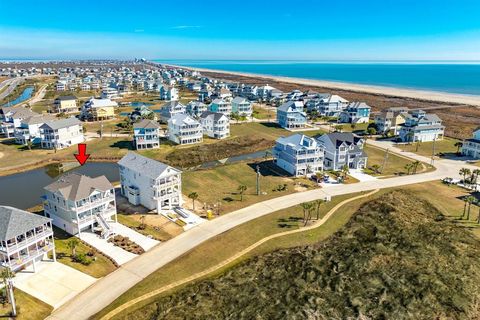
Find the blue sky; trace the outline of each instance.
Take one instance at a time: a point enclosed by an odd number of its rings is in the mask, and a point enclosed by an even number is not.
[[[150,59],[250,59],[339,60],[480,60],[480,0],[407,0],[265,1],[259,0],[225,1],[149,1],[145,0],[127,1],[88,1],[40,1],[28,0],[16,1],[0,0],[0,58],[31,58],[50,59],[73,58],[123,58],[144,57]]]

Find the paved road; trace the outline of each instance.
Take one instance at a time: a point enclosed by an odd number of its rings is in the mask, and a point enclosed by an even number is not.
[[[202,224],[168,241],[157,246],[151,250],[125,264],[114,272],[101,279],[73,299],[54,311],[48,319],[87,319],[107,306],[122,294],[153,272],[209,239],[246,222],[282,209],[290,207],[304,202],[326,197],[371,190],[395,187],[417,183],[437,180],[447,177],[458,177],[459,168],[466,167],[473,169],[478,168],[467,164],[463,161],[445,160],[438,160],[435,164],[437,170],[426,173],[357,183],[346,185],[335,185],[325,188],[292,194],[255,204],[220,217]],[[400,152],[386,142],[370,142],[382,148],[389,147],[392,152]],[[404,156],[409,156],[417,160],[429,162],[428,158],[405,152],[401,152]]]
[[[0,92],[0,96],[0,100],[6,97],[11,93],[12,93],[15,88],[21,83],[24,81],[24,78],[18,77],[20,78],[11,78],[4,81],[0,84],[0,91],[4,88],[7,87],[3,92]]]

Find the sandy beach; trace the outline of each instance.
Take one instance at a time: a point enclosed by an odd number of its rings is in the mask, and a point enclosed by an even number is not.
[[[476,106],[480,106],[480,96],[456,94],[434,91],[429,91],[379,86],[355,84],[349,83],[307,79],[301,78],[285,77],[279,76],[263,75],[251,73],[236,72],[220,70],[172,65],[168,65],[173,67],[199,71],[200,72],[207,72],[257,78],[264,79],[266,84],[270,80],[294,84],[298,84],[312,86],[356,92],[390,96],[394,97],[407,98],[429,101]]]

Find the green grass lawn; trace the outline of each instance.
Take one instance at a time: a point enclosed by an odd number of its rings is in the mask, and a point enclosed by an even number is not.
[[[414,160],[405,158],[392,153],[389,153],[385,168],[383,170],[380,174],[371,174],[375,175],[386,176],[391,176],[401,174],[407,174],[407,170],[405,169],[405,165],[409,164],[414,162]],[[377,165],[382,166],[384,162],[386,151],[367,144],[364,149],[368,156],[367,168],[371,168],[373,165]],[[418,166],[417,173],[427,170],[432,170],[431,166],[427,164],[422,165]]]
[[[367,128],[369,124],[370,123],[362,123],[353,125],[348,123],[341,123],[339,124],[333,124],[334,127],[336,127],[340,128],[342,132],[363,131],[365,131]]]
[[[15,288],[14,291],[15,299],[17,307],[17,317],[14,319],[23,320],[42,320],[49,316],[52,311],[53,311],[53,307],[35,298],[20,290]],[[0,305],[0,318],[7,318],[11,311],[11,306],[8,304],[4,306]]]
[[[99,252],[95,250],[95,260],[88,266],[73,261],[71,256],[72,252],[67,245],[69,240],[73,237],[62,230],[55,227],[54,229],[55,245],[57,261],[90,275],[96,278],[100,278],[110,273],[116,269],[116,267],[111,260]],[[81,241],[76,249],[77,254],[81,253],[86,254],[93,250]]]
[[[400,144],[396,146],[404,151],[416,153],[423,156],[430,157],[432,156],[434,142],[420,142],[422,143]],[[439,156],[440,153],[447,154],[454,154],[457,152],[457,148],[454,143],[461,142],[461,140],[446,137],[442,140],[435,141],[435,155]]]
[[[322,130],[308,130],[296,132],[292,132],[284,129],[279,126],[275,123],[244,123],[240,124],[235,124],[231,125],[231,136],[243,136],[248,135],[262,138],[273,141],[283,136],[288,136],[292,135],[296,133],[302,133],[309,136],[313,136],[319,134],[326,133]]]
[[[32,112],[33,111],[39,113],[46,113],[53,105],[53,100],[48,100],[48,99],[46,100],[42,100],[36,103],[31,105]]]
[[[141,223],[139,217],[143,215],[132,215],[121,213],[119,212],[117,216],[118,222],[131,228],[138,232],[147,236],[151,236],[155,239],[161,241],[166,241],[179,234],[183,232],[182,228],[176,225],[172,225],[172,223],[165,218],[167,224],[169,224],[167,228],[169,228],[170,232],[168,232],[161,226],[156,226],[151,222],[149,218],[156,218],[159,216],[156,214],[145,214],[144,216],[146,217],[145,222],[146,227],[144,230],[138,228]]]
[[[276,120],[276,110],[267,109],[262,107],[257,104],[254,103],[253,106],[253,117],[258,119],[265,120]]]
[[[197,203],[197,209],[204,203],[210,206],[220,202],[220,212],[224,213],[236,210],[254,203],[295,192],[295,179],[278,176],[276,173],[269,169],[271,165],[267,166],[261,165],[260,189],[263,194],[256,196],[256,180],[255,163],[242,163],[221,166],[208,170],[188,171],[183,173],[183,194],[187,195],[193,192],[197,192],[199,196]],[[241,197],[237,189],[240,185],[244,185],[248,187],[243,196],[243,201],[240,200]],[[287,184],[287,190],[283,191],[273,191],[278,185]],[[205,186],[208,186],[208,190],[205,190]]]

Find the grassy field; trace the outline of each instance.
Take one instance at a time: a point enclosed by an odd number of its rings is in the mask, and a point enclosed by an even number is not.
[[[341,230],[318,245],[301,246],[272,252],[247,261],[212,279],[201,281],[164,298],[157,298],[155,302],[135,313],[122,315],[124,319],[183,319],[194,313],[197,318],[266,318],[270,319],[289,318],[308,318],[313,314],[320,319],[397,318],[430,319],[434,318],[457,319],[479,319],[477,294],[480,290],[480,269],[473,267],[480,263],[480,240],[447,222],[440,212],[416,193],[397,190],[380,195],[357,210],[347,224]]]
[[[166,218],[161,215],[155,214],[134,215],[130,214],[124,214],[120,212],[117,214],[118,222],[131,228],[138,232],[147,236],[151,236],[155,239],[161,241],[166,241],[179,234],[183,232],[183,229],[179,226],[171,222]],[[145,229],[140,229],[141,219],[143,215],[145,218]]]
[[[17,317],[14,319],[21,320],[42,320],[49,316],[53,309],[51,306],[37,299],[18,289],[14,289],[14,293],[16,301],[17,307]],[[11,311],[11,306],[8,304],[4,306],[0,305],[0,318],[9,318],[8,316]]]
[[[299,227],[303,213],[300,205],[290,208],[275,212],[246,223],[224,233],[204,243],[193,250],[158,270],[119,298],[110,306],[101,313],[102,315],[133,298],[170,283],[184,278],[215,265],[268,235]],[[348,222],[353,213],[364,203],[380,196],[391,190],[385,189],[372,196],[343,205],[324,225],[316,229],[286,236],[267,242],[231,265],[215,274],[211,277],[219,275],[234,265],[254,256],[279,249],[287,248],[316,243],[326,239]],[[463,211],[463,202],[460,198],[468,193],[462,188],[453,186],[449,187],[438,181],[401,187],[400,190],[408,190],[412,191],[431,203],[446,216],[455,220]],[[335,197],[331,201],[321,206],[321,216],[338,203],[356,195],[352,194]],[[471,230],[480,238],[480,227],[473,228],[472,223],[459,222],[459,226],[464,226],[466,231]],[[145,301],[140,304],[136,305],[136,309],[152,301]],[[471,218],[472,220],[477,217],[475,212]],[[228,242],[228,250],[224,244]]]
[[[431,157],[433,152],[433,142],[420,142],[422,143],[400,144],[396,146],[404,151],[416,153],[423,156]],[[461,142],[461,140],[450,138],[445,137],[443,140],[439,140],[435,142],[435,155],[442,153],[446,155],[453,155],[457,153],[457,148],[454,143]]]
[[[267,109],[262,107],[257,104],[254,103],[253,106],[253,117],[257,119],[266,120],[275,120],[276,118],[276,110]]]
[[[112,261],[99,252],[91,248],[81,241],[76,249],[77,254],[87,254],[93,250],[95,259],[90,265],[86,266],[72,260],[71,251],[67,245],[69,240],[73,237],[62,230],[54,227],[55,246],[57,261],[90,275],[96,278],[100,278],[114,271],[116,268]]]
[[[284,129],[279,126],[275,123],[244,123],[240,124],[233,124],[231,127],[231,136],[244,136],[249,135],[262,138],[273,141],[279,138],[279,137],[292,135],[296,133],[304,133],[305,135],[312,136],[319,134],[326,133],[322,130],[308,130],[296,132],[292,132]]]
[[[109,307],[104,310],[94,318],[99,319],[101,314],[102,315],[135,297],[139,296],[170,283],[184,278],[213,266],[228,258],[237,252],[247,247],[268,235],[293,229],[297,229],[302,224],[301,220],[303,215],[302,210],[299,205],[294,207],[275,212],[266,216],[261,217],[226,232],[202,244],[186,254],[153,273],[113,302]],[[320,218],[331,208],[342,201],[353,195],[334,197],[331,202],[322,205]],[[142,305],[150,303],[146,301],[134,307],[138,308]],[[244,257],[243,261],[252,256],[249,255]],[[222,274],[223,269],[216,274]],[[241,262],[238,260],[235,265]]]
[[[256,196],[256,162],[246,163],[242,163],[220,166],[213,169],[183,172],[183,194],[187,195],[193,192],[198,193],[197,208],[201,207],[203,203],[211,206],[220,204],[220,213],[224,213],[236,210],[254,203],[295,192],[300,186],[295,186],[295,179],[279,176],[278,173],[271,170],[271,164],[259,163],[261,175],[260,182],[261,196]],[[244,185],[248,187],[244,193],[242,202],[238,189],[239,185]],[[275,187],[286,184],[287,189],[284,191],[274,191]],[[305,183],[303,179],[297,179],[298,183]],[[208,190],[205,190],[205,186],[208,186]]]
[[[408,171],[405,169],[405,165],[412,163],[415,160],[410,160],[406,158],[399,156],[395,154],[389,153],[385,168],[383,170],[380,174],[376,174],[372,173],[372,175],[378,175],[383,177],[387,177],[402,174],[407,174]],[[367,144],[364,149],[368,156],[367,167],[370,168],[374,165],[378,165],[381,167],[383,166],[385,157],[386,151]],[[427,170],[432,170],[431,166],[427,164],[419,165],[417,172],[421,172]]]
[[[53,104],[53,100],[49,99],[45,99],[47,100],[42,100],[31,105],[32,112],[33,111],[39,113],[46,113],[51,108]]]
[[[336,124],[336,123],[332,125],[339,128],[341,132],[363,131],[365,131],[367,128],[369,124],[370,123],[362,123],[353,125],[348,123],[344,123]]]

